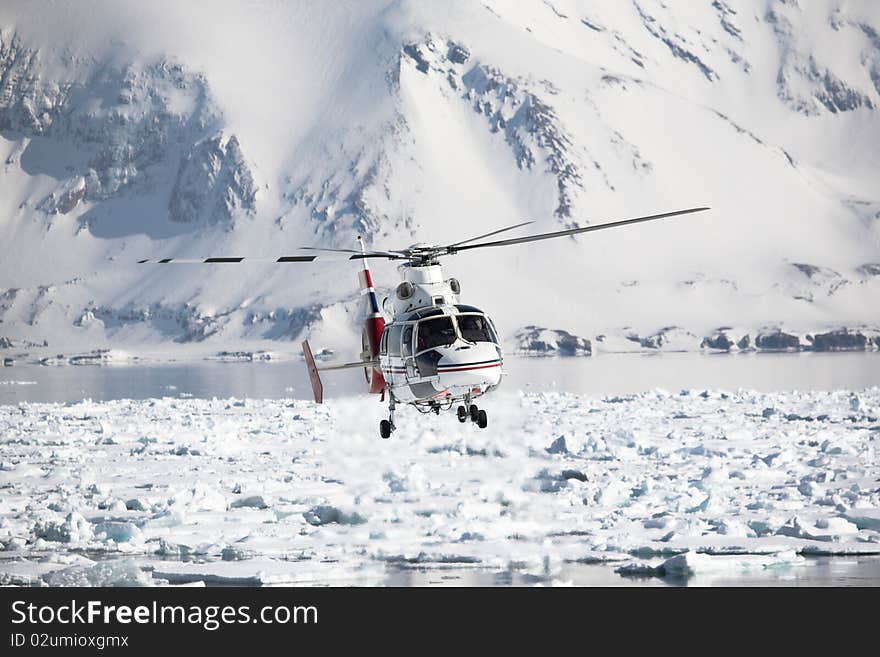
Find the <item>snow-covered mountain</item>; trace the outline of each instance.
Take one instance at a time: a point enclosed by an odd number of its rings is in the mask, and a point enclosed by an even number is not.
[[[463,299],[487,309],[518,349],[553,351],[545,336],[563,336],[591,349],[880,346],[880,42],[880,5],[869,0],[767,0],[456,2],[121,2],[55,3],[11,0],[0,5],[0,342],[14,351],[250,347],[295,352],[297,339],[309,335],[316,346],[355,352],[356,266],[345,261],[316,265],[137,266],[141,258],[216,255],[266,256],[292,253],[301,245],[350,247],[359,233],[376,247],[395,248],[419,241],[446,243],[529,219],[535,232],[708,204],[711,212],[569,239],[461,255],[446,262],[447,272],[463,280]],[[376,263],[373,277],[388,289],[398,281],[392,264]],[[849,337],[819,337],[845,327]]]

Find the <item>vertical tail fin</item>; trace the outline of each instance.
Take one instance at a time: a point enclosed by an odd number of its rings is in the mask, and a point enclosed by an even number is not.
[[[368,260],[363,258],[363,268],[359,273],[359,278],[363,300],[363,312],[364,316],[362,334],[362,359],[374,361],[378,360],[379,346],[385,326],[385,320],[381,314],[369,267]],[[363,368],[370,393],[383,393],[385,388],[385,381],[380,369],[376,365]],[[363,253],[365,249],[363,241],[359,235],[358,240]]]

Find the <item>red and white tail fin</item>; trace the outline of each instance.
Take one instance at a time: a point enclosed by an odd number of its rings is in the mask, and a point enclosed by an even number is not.
[[[385,327],[385,321],[380,311],[367,258],[362,258],[363,268],[359,273],[359,278],[363,300],[362,304],[364,317],[362,332],[362,360],[375,363],[364,368],[365,376],[370,393],[383,393],[385,388],[385,381],[378,364],[378,356],[381,337]],[[366,251],[360,235],[358,239],[362,253]]]
[[[361,287],[363,323],[362,328],[362,351],[360,361],[352,363],[330,364],[318,368],[308,341],[301,343],[315,401],[319,403],[323,402],[323,386],[319,372],[323,370],[334,370],[354,368],[363,368],[369,392],[378,394],[384,393],[386,384],[380,368],[378,356],[381,337],[385,327],[385,321],[380,311],[367,259],[363,258],[363,268],[359,273]],[[358,237],[363,254],[364,248],[360,237]]]

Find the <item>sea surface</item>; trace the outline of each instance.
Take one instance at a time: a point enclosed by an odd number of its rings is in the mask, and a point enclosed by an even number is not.
[[[798,353],[758,353],[710,354],[685,352],[648,354],[604,354],[588,357],[552,358],[506,357],[502,387],[507,390],[572,392],[599,396],[637,393],[658,388],[674,391],[685,389],[751,389],[762,391],[861,389],[880,385],[880,352]],[[309,399],[312,393],[302,360],[228,362],[208,360],[189,360],[172,362],[139,362],[117,365],[49,365],[21,364],[0,368],[0,405],[24,402],[66,402],[90,399],[97,401],[170,397],[220,398]],[[366,390],[361,370],[344,370],[322,374],[326,398],[356,395]]]

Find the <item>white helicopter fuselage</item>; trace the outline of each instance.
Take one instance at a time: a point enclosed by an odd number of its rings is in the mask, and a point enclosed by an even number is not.
[[[499,385],[503,374],[503,354],[495,328],[490,318],[478,308],[459,303],[460,284],[454,279],[444,279],[440,264],[402,267],[403,281],[383,304],[386,310],[393,310],[393,321],[385,326],[379,346],[379,365],[390,395],[397,401],[433,408],[450,405],[461,400],[468,403]]]

